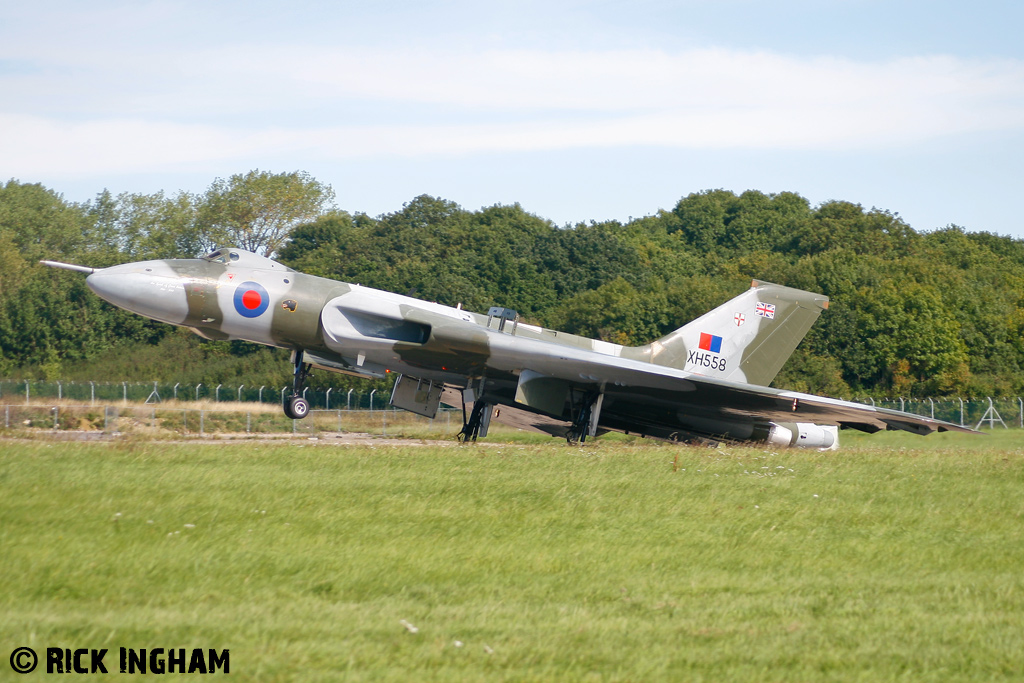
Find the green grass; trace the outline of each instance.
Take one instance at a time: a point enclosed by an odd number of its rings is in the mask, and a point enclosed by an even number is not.
[[[231,648],[231,677],[240,680],[504,680],[881,681],[1019,680],[1024,674],[1024,447],[1019,431],[990,437],[882,435],[848,438],[840,452],[723,448],[719,450],[608,442],[577,449],[559,443],[453,447],[347,447],[252,442],[211,446],[144,441],[87,444],[0,441],[0,675],[15,680],[5,658],[17,646],[109,648],[107,667],[116,673],[116,647]]]

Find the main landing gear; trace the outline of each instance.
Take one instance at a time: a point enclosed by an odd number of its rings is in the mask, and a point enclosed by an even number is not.
[[[573,406],[574,418],[566,434],[566,440],[570,445],[583,444],[589,436],[596,436],[598,423],[603,402],[603,394],[597,393],[592,393],[584,396],[580,404]]]
[[[308,401],[302,396],[303,386],[310,373],[311,364],[303,362],[303,350],[295,350],[292,358],[294,366],[293,379],[293,387],[291,395],[286,398],[283,407],[285,415],[292,419],[303,419],[309,414],[310,408]]]
[[[478,436],[486,436],[490,415],[491,406],[480,400],[474,402],[472,411],[468,420],[465,415],[466,411],[465,400],[463,402],[463,414],[464,422],[463,427],[456,438],[462,442],[476,441]]]

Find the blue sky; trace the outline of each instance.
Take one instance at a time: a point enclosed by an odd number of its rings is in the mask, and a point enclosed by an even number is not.
[[[706,189],[794,191],[817,203],[838,198],[897,212],[917,230],[930,230],[952,224],[1024,238],[1024,222],[1018,200],[1024,182],[1024,49],[1018,34],[1024,23],[1024,3],[873,0],[660,0],[487,3],[462,1],[349,3],[304,0],[240,2],[50,1],[0,3],[0,178],[42,183],[76,202],[90,199],[105,187],[113,192],[203,191],[213,179],[257,168],[274,172],[304,170],[335,188],[338,208],[378,215],[426,192],[470,208],[513,202],[559,224],[640,216],[671,208],[683,195]]]

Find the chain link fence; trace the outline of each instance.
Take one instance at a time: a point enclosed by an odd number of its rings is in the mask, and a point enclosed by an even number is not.
[[[0,425],[7,434],[27,436],[35,432],[64,433],[78,440],[125,434],[156,437],[173,435],[202,436],[250,434],[254,435],[315,436],[324,433],[350,432],[407,438],[444,438],[454,436],[462,427],[462,414],[451,409],[443,409],[432,419],[393,408],[374,410],[314,410],[303,420],[289,419],[278,409],[256,407],[252,410],[223,407],[211,409],[197,408],[174,408],[152,405],[57,405],[33,404],[29,405],[0,405]]]
[[[259,431],[280,420],[280,425],[273,428],[288,431],[297,429],[290,419],[278,414],[284,397],[290,392],[290,385],[280,386],[215,385],[148,382],[55,382],[24,380],[0,380],[0,410],[5,411],[7,429],[27,421],[41,426],[47,420],[59,422],[61,413],[70,414],[89,408],[85,418],[94,424],[102,416],[108,429],[111,414],[129,413],[132,405],[155,421],[158,415],[181,414],[182,429],[189,431],[188,421],[194,412],[195,427],[203,432],[206,424],[198,424],[207,414],[228,413],[246,416],[245,431]],[[848,400],[878,407],[899,410],[975,428],[1024,428],[1024,397],[955,397],[914,399],[854,397]],[[316,414],[332,414],[338,419],[347,414],[391,412],[393,424],[398,422],[398,413],[389,404],[390,390],[386,388],[366,391],[307,388],[303,393]],[[227,404],[222,408],[190,408],[183,405],[197,402]],[[238,403],[257,404],[251,409],[239,408]],[[41,417],[39,410],[50,411],[49,417]],[[32,416],[22,417],[24,411],[30,411]],[[450,408],[443,405],[441,415]]]
[[[1024,399],[1020,397],[973,397],[969,398],[957,397],[912,399],[898,398],[889,398],[879,399],[854,397],[852,401],[883,408],[898,410],[974,428],[1024,428]]]
[[[240,402],[280,405],[292,386],[205,384],[192,385],[177,383],[147,382],[121,382],[0,380],[0,405],[29,405],[33,403],[72,401],[96,406],[106,403],[130,403],[160,404],[172,401],[190,402],[199,401],[210,401],[218,403]],[[303,393],[313,409],[377,410],[387,408],[391,389],[351,390],[306,388]]]

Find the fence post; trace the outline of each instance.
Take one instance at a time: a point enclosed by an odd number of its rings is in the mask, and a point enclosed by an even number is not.
[[[326,393],[325,406],[325,410],[329,410],[330,408],[330,394],[332,390],[332,388],[328,388]]]
[[[58,387],[58,400],[62,400],[62,384],[60,380],[57,381]]]
[[[238,391],[238,396],[237,401],[241,403],[241,399],[242,389],[243,389],[245,385],[244,384],[239,386]]]
[[[958,400],[960,404],[960,426],[964,426],[964,403],[962,398],[958,396]]]
[[[195,400],[198,401],[199,399],[199,395],[200,389],[203,385],[204,384],[200,383],[196,386],[195,395]]]
[[[371,414],[373,411],[373,397],[377,390],[373,389],[371,392],[369,402],[369,410]]]
[[[219,402],[219,392],[222,385],[223,384],[218,384],[215,390],[215,402]]]
[[[123,381],[122,383],[123,387],[123,399],[124,405],[128,406],[127,405],[127,387],[126,385],[127,383]]]
[[[29,405],[30,401],[30,396],[29,381],[27,380],[26,379],[25,384],[25,385],[26,406]]]
[[[351,410],[351,394],[353,391],[353,389],[349,389],[347,393],[347,397],[346,410]]]
[[[176,402],[177,398],[177,391],[178,387],[180,384],[180,382],[174,385],[173,390],[173,398]]]
[[[90,405],[91,407],[95,406],[95,385],[93,381],[90,381]]]
[[[265,385],[261,385],[259,391],[258,402],[261,403],[263,402],[262,398]]]
[[[982,422],[988,421],[990,429],[994,429],[994,424],[997,419],[1004,428],[1008,428],[1005,423],[994,406],[992,397],[987,397],[988,401],[988,408],[981,419],[975,427],[976,430],[980,428]]]

